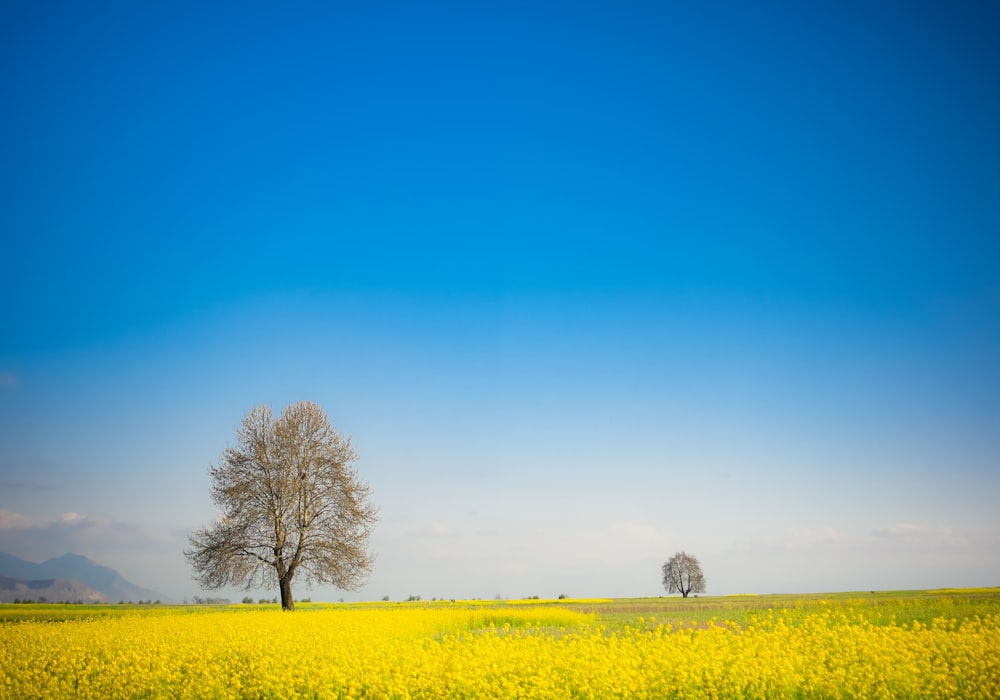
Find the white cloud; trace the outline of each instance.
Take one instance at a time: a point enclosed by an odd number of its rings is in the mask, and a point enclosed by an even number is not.
[[[54,518],[22,514],[13,511],[0,509],[0,547],[9,547],[23,550],[28,545],[36,547],[43,552],[55,552],[59,554],[76,549],[79,553],[86,554],[86,549],[95,546],[100,548],[110,544],[128,544],[138,546],[149,543],[151,539],[135,524],[119,522],[102,515],[87,515],[74,512],[66,512]]]
[[[908,523],[897,523],[885,527],[877,528],[872,531],[872,535],[879,537],[896,537],[913,538],[926,536],[931,530],[928,526]]]
[[[7,530],[12,530],[25,529],[36,525],[39,521],[26,515],[4,509],[0,509],[0,531]]]

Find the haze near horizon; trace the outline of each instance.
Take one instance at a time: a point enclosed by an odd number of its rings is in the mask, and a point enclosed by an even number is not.
[[[0,236],[0,550],[34,562],[74,551],[178,600],[198,594],[182,554],[189,532],[215,518],[207,474],[253,405],[316,401],[355,446],[381,516],[371,544],[378,557],[370,583],[354,592],[294,587],[297,599],[660,595],[662,562],[681,549],[699,557],[711,595],[1000,585],[1000,133],[998,10],[982,3],[711,4],[305,3],[287,9],[260,3],[146,5],[7,2],[0,10]]]

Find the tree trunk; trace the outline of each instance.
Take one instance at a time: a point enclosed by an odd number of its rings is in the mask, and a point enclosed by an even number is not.
[[[294,603],[291,590],[291,575],[286,575],[279,580],[279,584],[281,599],[282,610],[287,611],[294,611]]]

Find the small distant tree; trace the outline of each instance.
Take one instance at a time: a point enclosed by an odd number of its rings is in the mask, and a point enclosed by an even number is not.
[[[685,599],[691,592],[700,593],[706,592],[706,585],[705,578],[698,561],[696,557],[681,551],[672,556],[662,567],[663,577],[663,583],[668,593],[680,593]]]

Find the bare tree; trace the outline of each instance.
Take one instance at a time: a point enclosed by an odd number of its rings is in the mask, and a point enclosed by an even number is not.
[[[315,403],[300,402],[288,406],[276,420],[270,407],[262,404],[249,412],[237,430],[238,446],[226,448],[218,464],[211,467],[211,497],[222,512],[216,522],[195,532],[190,538],[190,547],[184,554],[194,570],[194,578],[206,590],[230,586],[249,588],[278,585],[283,610],[294,610],[291,582],[300,571],[308,583],[331,584],[341,589],[357,589],[371,571],[374,560],[367,543],[378,512],[369,502],[370,486],[359,481],[354,466],[358,456],[351,443],[332,427],[324,411]]]
[[[663,583],[668,593],[679,592],[685,599],[691,592],[702,593],[706,590],[705,578],[697,558],[682,551],[672,556],[662,567],[663,577]]]

